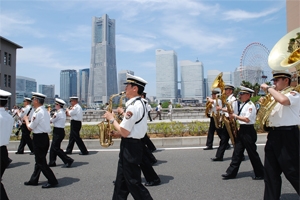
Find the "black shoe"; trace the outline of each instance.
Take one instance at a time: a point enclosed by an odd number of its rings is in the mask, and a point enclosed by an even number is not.
[[[39,184],[37,183],[33,183],[29,181],[25,182],[23,182],[25,183],[23,184],[29,186],[27,185],[36,186]]]
[[[48,166],[51,167],[55,167],[56,165],[55,161],[54,163],[49,163]]]
[[[226,174],[222,174],[223,179],[227,180],[228,179],[233,179],[237,176],[236,175]]]
[[[15,152],[15,154],[25,154],[22,152]]]
[[[42,184],[42,188],[52,188],[57,186],[57,184],[53,184],[47,183],[43,185]]]
[[[155,186],[160,184],[161,183],[160,179],[156,179],[156,180],[148,182],[145,183],[145,186]]]
[[[68,155],[71,155],[73,153],[71,152],[66,151],[65,153]]]
[[[30,152],[30,155],[35,155],[34,152]]]
[[[83,153],[81,152],[80,151],[79,155],[88,155],[90,153],[88,151]]]
[[[212,147],[207,147],[202,150],[212,150],[214,148]]]
[[[217,158],[211,158],[212,161],[223,161],[223,158],[219,158],[215,157]]]
[[[262,176],[255,176],[251,178],[254,180],[263,180],[265,178]]]
[[[65,164],[65,165],[67,168],[71,167],[71,166],[74,161],[72,158],[70,161]]]
[[[231,149],[231,145],[228,144],[226,147],[226,151],[227,150]]]

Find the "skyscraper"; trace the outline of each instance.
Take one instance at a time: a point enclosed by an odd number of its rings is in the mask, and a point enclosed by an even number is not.
[[[125,90],[125,86],[127,86],[123,84],[126,82],[127,78],[127,74],[135,75],[134,74],[134,72],[129,70],[121,70],[123,71],[119,71],[118,74],[118,86],[119,90],[118,91],[119,93]]]
[[[88,93],[88,105],[91,106],[95,104],[108,102],[110,95],[118,93],[117,80],[116,58],[115,49],[115,20],[109,18],[106,14],[101,17],[93,17],[92,22],[92,41],[91,54],[90,75]]]
[[[181,73],[181,95],[182,99],[195,99],[199,100],[199,103],[202,103],[205,93],[204,75],[203,64],[197,60],[198,61],[194,62],[187,60],[182,60],[184,61],[180,61]]]
[[[66,101],[68,101],[70,96],[77,96],[77,74],[76,70],[71,70],[67,69],[69,70],[61,70],[60,75],[60,98]]]
[[[20,76],[16,76],[16,104],[21,104],[23,101],[25,96],[26,97],[30,97],[32,96],[32,92],[37,92],[37,84],[36,80],[31,78]]]
[[[168,51],[163,50],[161,49],[157,49],[156,52],[156,96],[158,101],[170,101],[170,100],[174,102],[177,100],[178,96],[178,77],[177,60],[177,56],[176,52],[172,50]]]
[[[47,96],[45,100],[45,103],[48,104],[52,104],[54,103],[55,93],[55,85],[49,85],[39,84],[39,90],[37,90],[41,93],[46,95]]]
[[[85,69],[83,69],[79,70],[78,75],[78,80],[77,91],[79,99],[80,102],[86,104],[87,102],[88,96],[88,92],[89,76],[89,68]]]

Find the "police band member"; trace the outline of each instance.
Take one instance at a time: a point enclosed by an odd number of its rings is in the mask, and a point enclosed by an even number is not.
[[[40,93],[32,92],[32,103],[35,111],[31,119],[26,115],[22,118],[26,121],[25,122],[28,129],[33,132],[33,144],[35,156],[35,166],[34,171],[29,181],[25,182],[24,181],[24,185],[38,185],[38,182],[41,171],[48,180],[48,183],[44,184],[41,188],[48,188],[55,187],[58,183],[58,182],[54,174],[50,168],[47,164],[46,157],[49,146],[49,138],[48,133],[51,132],[50,122],[50,118],[49,114],[44,106],[43,106],[46,95]]]
[[[264,83],[260,86],[265,92],[270,94],[274,98],[277,103],[270,114],[269,119],[269,124],[267,124],[268,134],[265,150],[265,162],[264,160],[265,174],[264,179],[265,185],[264,198],[265,200],[274,199],[280,199],[281,193],[281,186],[282,182],[281,177],[282,172],[294,188],[299,196],[299,179],[300,181],[299,172],[299,127],[298,127],[300,120],[300,94],[295,91],[284,92],[291,85],[291,73],[284,71],[277,71],[273,72],[273,80],[275,87],[271,87]]]
[[[217,113],[217,109],[216,111],[217,106],[223,107],[222,106],[222,101],[219,99],[217,99],[217,94],[221,93],[220,92],[216,90],[213,90],[212,93],[212,97],[207,97],[207,101],[209,101],[212,105],[212,107],[208,114],[209,114],[210,122],[209,127],[206,144],[206,148],[203,149],[205,150],[209,150],[213,149],[213,145],[214,135],[215,131],[219,132],[222,129],[217,129],[215,125],[214,118],[212,117],[212,113]],[[218,134],[219,136],[219,133]]]
[[[1,165],[1,178],[0,176],[1,182],[1,189],[0,193],[1,200],[8,200],[8,197],[4,187],[2,183],[2,177],[3,175],[5,170],[11,161],[10,160],[8,156],[8,153],[6,145],[8,145],[10,140],[10,135],[11,135],[14,123],[14,119],[12,117],[9,113],[5,111],[5,107],[8,101],[9,96],[11,96],[11,93],[0,89],[0,125],[1,129],[0,140],[0,153],[1,159],[0,157]]]
[[[29,131],[23,119],[23,118],[26,114],[30,120],[31,119],[34,112],[31,105],[31,99],[26,97],[23,101],[24,106],[17,114],[21,120],[22,122],[21,127],[22,135],[18,149],[16,153],[17,154],[23,154],[25,145],[27,145],[31,152],[30,154],[32,155],[34,154],[32,140],[30,136],[31,131]]]
[[[216,151],[216,156],[215,158],[211,158],[212,161],[223,161],[223,157],[225,152],[225,150],[230,148],[230,146],[228,143],[230,138],[227,130],[224,124],[223,126],[219,132],[216,132],[219,134],[220,140],[219,146],[217,152]],[[224,87],[226,97],[227,97],[226,101],[227,103],[231,103],[234,111],[237,109],[236,102],[237,102],[236,99],[233,94],[235,88],[234,86],[230,84],[226,84]],[[229,117],[229,115],[227,112],[227,108],[222,105],[217,107],[217,110],[224,112],[225,116],[225,117]],[[223,109],[222,107],[223,106]]]
[[[127,74],[127,78],[125,90],[127,99],[129,99],[126,103],[126,112],[122,121],[119,125],[111,112],[107,112],[102,116],[105,118],[115,127],[116,131],[113,131],[112,134],[121,136],[121,140],[119,158],[117,173],[114,190],[113,198],[114,200],[121,199],[126,199],[130,192],[134,199],[140,199],[147,200],[152,198],[148,190],[141,184],[141,173],[140,164],[142,163],[143,155],[143,148],[144,144],[141,140],[144,136],[147,130],[147,112],[145,104],[141,99],[141,95],[147,82],[143,79],[139,77]]]
[[[75,143],[75,141],[77,145],[81,152],[80,151],[79,155],[88,155],[89,153],[87,149],[80,136],[80,132],[82,125],[83,114],[81,106],[78,103],[78,97],[70,97],[71,108],[66,109],[66,114],[71,118],[70,129],[70,134],[68,146],[67,145],[66,152],[68,154],[72,154],[73,148]]]
[[[67,155],[60,147],[61,143],[65,136],[65,129],[64,131],[66,120],[66,114],[63,108],[63,106],[67,103],[61,99],[57,98],[55,98],[55,108],[56,110],[53,116],[51,117],[50,122],[53,123],[54,128],[53,129],[53,136],[51,145],[50,149],[49,160],[49,166],[52,167],[56,166],[56,157],[59,156],[62,160],[64,163],[66,167],[71,167],[71,166],[74,161],[73,159],[68,156]]]
[[[243,102],[240,106],[238,113],[229,114],[229,117],[238,121],[240,125],[237,135],[235,139],[235,144],[231,162],[225,174],[221,175],[225,179],[230,179],[235,178],[237,174],[244,155],[243,154],[245,149],[246,149],[253,168],[255,176],[251,178],[254,180],[262,180],[264,177],[264,169],[261,160],[257,151],[256,140],[257,142],[257,133],[254,126],[256,119],[256,108],[254,104],[250,99],[253,92],[253,90],[242,86],[240,86],[241,90],[240,89],[239,95],[241,102]]]

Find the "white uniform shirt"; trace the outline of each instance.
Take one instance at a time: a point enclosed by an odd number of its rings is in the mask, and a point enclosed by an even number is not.
[[[57,110],[54,114],[52,118],[51,117],[50,122],[52,122],[54,126],[54,127],[59,128],[64,128],[65,126],[66,119],[66,115],[64,109],[60,108],[62,109]]]
[[[29,125],[29,126],[32,130],[32,132],[37,134],[38,133],[47,133],[51,132],[50,120],[50,116],[48,112],[43,105],[39,107],[38,107],[33,114],[31,121]]]
[[[71,115],[71,120],[82,121],[83,117],[83,114],[81,106],[78,104],[74,105],[73,108],[69,111],[70,117]]]
[[[150,104],[147,104],[147,110],[148,112],[152,111],[152,108]]]
[[[157,106],[158,110],[156,111],[161,111],[162,108],[161,105],[159,105]]]
[[[31,105],[27,105],[26,107],[22,108],[22,110],[19,114],[19,116],[21,119],[28,114],[29,111],[31,107]],[[31,110],[28,117],[30,121],[31,117],[32,118],[34,111],[34,109],[31,109]]]
[[[233,95],[232,93],[231,95],[227,97],[226,101],[227,103],[231,103],[232,107],[232,108],[234,112],[235,113],[237,114],[238,112],[237,103],[236,99]],[[225,116],[225,117],[229,117],[229,116],[228,112],[224,112]],[[224,106],[226,106],[225,104]]]
[[[138,100],[135,100],[139,97],[135,97],[133,98],[132,98],[126,102],[126,112],[124,117],[121,123],[120,122],[120,126],[130,132],[130,134],[126,137],[128,138],[132,138],[139,139],[144,137],[146,132],[147,132],[147,112],[146,107],[142,101]],[[142,119],[139,123],[135,124],[135,123],[141,119],[142,117]],[[130,105],[133,103],[134,101],[134,105]]]
[[[253,102],[251,101],[247,102],[244,106],[244,103],[240,105],[240,109],[242,108],[241,112],[240,112],[239,116],[248,118],[250,120],[249,123],[244,122],[244,121],[239,120],[237,121],[241,124],[246,124],[250,125],[255,123],[256,119],[256,111],[257,111],[255,106]]]
[[[168,107],[169,114],[170,113],[171,113],[173,108],[172,104],[171,103]]]
[[[300,123],[300,118],[299,114],[300,110],[300,94],[294,91],[289,93],[285,94],[289,99],[290,101],[290,105],[286,106],[283,105],[279,103],[276,104],[269,117],[269,126],[272,127],[286,126],[299,125]]]
[[[8,144],[9,144],[10,138],[11,133],[12,135],[13,124],[14,126],[14,120],[11,115],[7,112],[5,110],[2,106],[0,109],[0,128],[0,146],[4,146]]]
[[[216,107],[217,109],[217,103],[216,99],[213,99],[213,102],[212,107],[210,111],[210,113],[211,115],[214,111],[215,115],[217,112]],[[222,102],[219,98],[218,100],[218,107],[219,105],[222,109]],[[221,114],[221,111],[220,112]]]

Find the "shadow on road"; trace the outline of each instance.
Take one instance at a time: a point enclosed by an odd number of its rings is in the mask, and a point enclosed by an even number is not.
[[[76,182],[80,181],[81,180],[77,178],[67,177],[62,177],[64,178],[59,178],[58,181],[59,182],[58,187],[62,187],[66,186],[71,185]]]
[[[12,164],[11,162],[7,168],[8,169],[22,166],[23,165],[27,165],[31,163],[29,162],[16,162],[14,163],[13,161]]]

